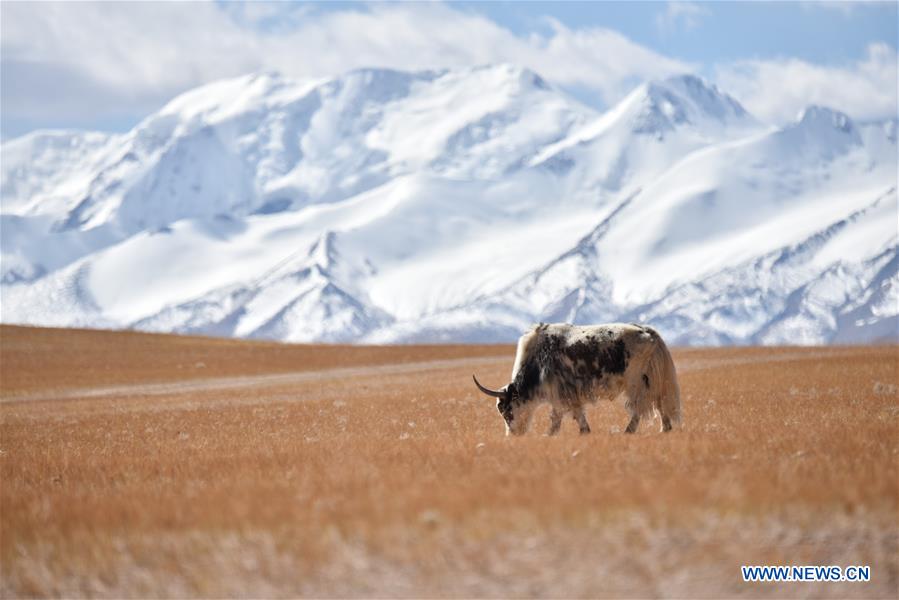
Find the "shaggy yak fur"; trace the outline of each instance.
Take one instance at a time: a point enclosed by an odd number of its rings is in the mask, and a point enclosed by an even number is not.
[[[590,326],[576,326],[568,324],[539,324],[527,331],[519,340],[510,383],[497,390],[486,388],[475,379],[475,383],[481,391],[497,399],[497,407],[505,422],[507,434],[521,435],[528,430],[535,408],[543,402],[551,404],[549,435],[558,433],[563,416],[567,414],[578,422],[581,433],[589,433],[590,429],[583,411],[584,406],[601,398],[612,400],[624,395],[624,406],[631,416],[626,433],[635,433],[641,419],[656,414],[661,417],[661,431],[668,431],[681,420],[681,406],[675,367],[667,346],[655,330],[644,325],[615,323]]]

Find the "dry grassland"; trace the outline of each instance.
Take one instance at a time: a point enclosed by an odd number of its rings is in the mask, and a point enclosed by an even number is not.
[[[10,597],[278,596],[477,597],[896,597],[899,580],[899,414],[896,347],[676,350],[685,414],[685,426],[664,436],[646,422],[635,437],[621,434],[628,417],[620,407],[604,403],[587,412],[594,434],[579,437],[574,421],[565,421],[560,437],[546,438],[547,409],[538,414],[535,433],[508,440],[492,401],[477,394],[469,376],[497,386],[507,381],[514,350],[510,347],[436,346],[367,348],[287,345],[122,333],[1,327],[0,337],[0,595]],[[870,583],[743,583],[739,566],[745,564],[871,565]]]

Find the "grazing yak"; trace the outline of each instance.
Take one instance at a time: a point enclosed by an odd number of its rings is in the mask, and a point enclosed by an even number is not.
[[[598,398],[613,400],[621,395],[626,396],[625,407],[631,416],[626,433],[635,433],[641,419],[656,413],[661,417],[661,431],[668,431],[681,420],[680,398],[674,363],[666,345],[654,328],[635,324],[609,324],[589,326],[540,323],[525,333],[519,340],[510,383],[497,390],[486,389],[473,375],[474,382],[482,392],[497,399],[497,407],[505,422],[507,434],[521,435],[527,431],[535,408],[543,402],[551,404],[549,436],[558,433],[564,414],[569,414],[577,421],[582,434],[590,433],[590,428],[583,411],[584,404],[596,402]]]

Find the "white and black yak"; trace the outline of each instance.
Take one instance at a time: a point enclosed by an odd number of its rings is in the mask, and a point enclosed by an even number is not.
[[[495,391],[484,387],[473,377],[475,383],[482,392],[497,399],[497,407],[505,422],[507,434],[520,435],[527,431],[535,409],[542,403],[549,403],[551,407],[549,435],[558,434],[563,416],[569,414],[578,422],[581,434],[589,433],[590,429],[583,410],[585,405],[601,399],[614,400],[620,396],[625,398],[624,406],[631,416],[625,431],[632,434],[636,431],[642,418],[657,414],[661,418],[661,431],[668,431],[681,420],[680,394],[674,364],[666,344],[654,329],[644,325],[612,323],[600,325],[578,326],[567,324],[542,324],[534,326],[519,339],[510,383]]]

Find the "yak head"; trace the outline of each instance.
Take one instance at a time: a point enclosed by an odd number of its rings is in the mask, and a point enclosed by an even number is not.
[[[514,383],[510,383],[497,390],[492,390],[481,385],[473,374],[474,382],[480,391],[487,395],[497,399],[497,409],[503,418],[506,426],[506,435],[523,435],[527,430],[529,425],[531,413],[530,407],[520,401],[516,392]]]

